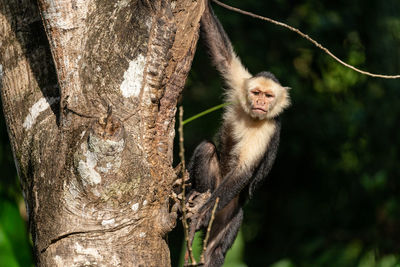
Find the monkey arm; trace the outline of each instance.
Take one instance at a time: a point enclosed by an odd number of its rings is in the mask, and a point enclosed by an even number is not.
[[[199,210],[195,217],[193,219],[194,223],[190,225],[192,228],[191,230],[193,233],[199,229],[206,227],[210,219],[212,210],[215,204],[217,198],[219,198],[219,203],[216,212],[217,212],[223,208],[233,199],[240,194],[240,193],[249,183],[252,177],[252,171],[240,171],[235,168],[228,173],[225,178],[222,182],[215,190],[210,197]]]
[[[204,209],[212,208],[214,205],[217,198],[219,198],[219,203],[216,211],[218,211],[225,207],[232,199],[239,195],[242,190],[248,185],[252,178],[252,172],[247,170],[245,171],[241,171],[234,169],[227,174],[225,178],[212,194],[209,200],[204,204]],[[209,207],[205,207],[206,205]]]
[[[235,54],[231,43],[219,20],[215,15],[210,5],[209,0],[204,0],[206,2],[206,7],[201,20],[202,35],[208,47],[211,58],[214,64],[223,77],[229,89],[240,90],[243,86],[244,81],[252,77],[252,76],[242,64],[240,60]]]
[[[218,70],[223,73],[228,69],[233,55],[233,48],[229,39],[221,24],[215,15],[210,5],[209,0],[204,0],[208,3],[205,4],[205,10],[201,19],[201,23],[202,35],[205,40],[209,50],[212,59]]]

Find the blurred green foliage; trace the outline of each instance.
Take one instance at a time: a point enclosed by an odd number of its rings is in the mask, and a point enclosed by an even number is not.
[[[307,41],[283,28],[229,11],[214,5],[216,12],[244,63],[252,73],[268,70],[274,73],[283,85],[291,87],[292,106],[284,113],[280,149],[272,172],[246,207],[241,239],[234,245],[242,248],[231,253],[235,263],[231,264],[228,256],[226,266],[264,266],[283,267],[306,266],[332,266],[387,267],[400,266],[400,136],[397,132],[400,122],[400,81],[371,78],[356,73],[340,65]],[[328,1],[306,0],[240,1],[224,1],[237,7],[286,22],[308,34],[324,45],[340,58],[362,69],[382,74],[398,74],[400,70],[400,0],[346,0]],[[0,118],[0,166],[2,171],[0,183],[0,266],[31,266],[30,246],[26,233],[26,223],[17,215],[21,197],[3,118]],[[210,64],[205,48],[200,42],[183,97],[186,118],[223,102],[221,88],[223,84],[218,74]],[[195,146],[203,139],[212,139],[219,127],[221,111],[217,111],[190,123],[185,128],[185,145],[188,159]],[[182,243],[182,229],[180,225],[169,237],[173,266],[178,266]]]

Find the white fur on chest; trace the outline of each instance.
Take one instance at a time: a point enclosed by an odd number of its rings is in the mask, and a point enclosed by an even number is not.
[[[275,121],[271,120],[255,120],[246,115],[240,114],[232,114],[236,111],[231,110],[231,115],[236,117],[233,124],[232,134],[236,144],[235,145],[232,151],[233,154],[239,158],[239,164],[241,168],[246,168],[250,167],[256,163],[264,154],[267,149],[273,134],[276,128]]]

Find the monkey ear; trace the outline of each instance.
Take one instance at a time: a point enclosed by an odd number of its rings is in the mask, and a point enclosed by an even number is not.
[[[292,89],[291,87],[282,87],[288,91]]]

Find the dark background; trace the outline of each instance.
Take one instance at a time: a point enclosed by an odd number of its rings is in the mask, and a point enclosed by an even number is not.
[[[327,55],[299,36],[283,28],[223,9],[213,4],[214,8],[243,62],[253,74],[265,70],[273,72],[284,86],[291,87],[292,106],[283,114],[280,148],[273,170],[246,207],[241,242],[244,247],[240,259],[224,266],[270,266],[279,267],[302,266],[400,266],[400,151],[400,136],[397,131],[400,124],[400,80],[387,80],[368,77],[343,67]],[[268,1],[250,0],[244,1],[232,0],[224,2],[240,8],[280,20],[300,29],[321,43],[346,62],[368,71],[387,74],[400,74],[400,0],[344,0],[328,1],[306,0],[299,1],[279,0]],[[23,204],[3,117],[0,116],[0,266],[30,266],[32,260],[25,222],[20,216]],[[200,42],[182,100],[186,118],[223,102],[221,78],[210,64],[205,48]],[[185,126],[186,157],[189,158],[196,145],[204,139],[212,139],[220,123],[221,110],[196,120]],[[173,266],[177,266],[181,245],[181,229],[177,229],[170,236],[173,260]]]

